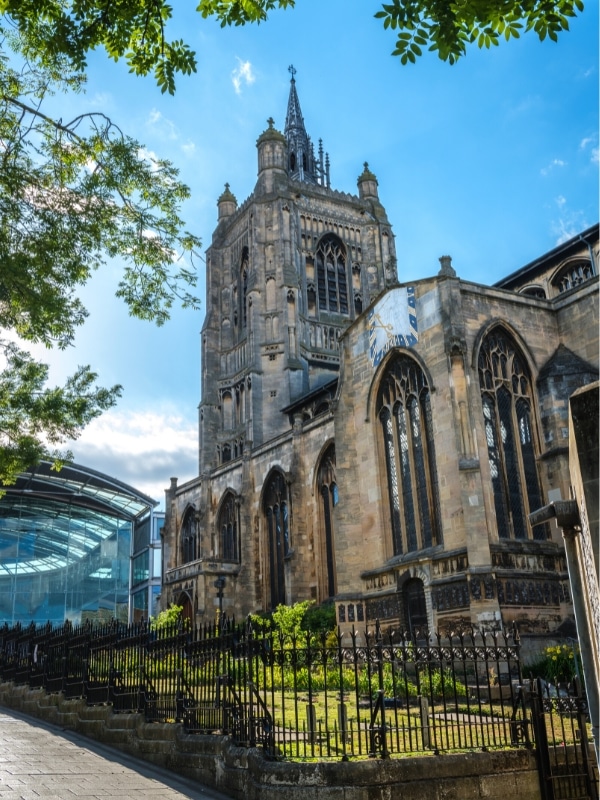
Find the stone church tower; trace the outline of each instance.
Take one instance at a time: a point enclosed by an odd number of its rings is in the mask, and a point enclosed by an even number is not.
[[[258,178],[253,194],[239,207],[227,184],[218,201],[218,223],[207,257],[207,315],[202,333],[202,401],[200,407],[200,470],[202,475],[275,438],[290,426],[281,409],[336,377],[339,369],[339,338],[342,332],[383,289],[397,281],[392,230],[378,198],[376,177],[366,167],[358,182],[358,197],[331,190],[328,156],[324,162],[322,143],[317,158],[302,117],[295,80],[292,76],[284,135],[275,129],[273,119],[258,140]]]
[[[596,225],[490,287],[460,280],[447,255],[436,275],[402,284],[398,280],[393,233],[378,194],[378,181],[365,163],[355,196],[331,189],[329,158],[319,140],[316,151],[306,130],[293,68],[284,132],[278,132],[272,119],[257,141],[258,175],[253,193],[239,206],[228,184],[218,200],[218,221],[207,255],[206,315],[202,331],[198,477],[180,486],[174,477],[166,496],[162,604],[178,603],[194,621],[213,620],[217,608],[238,617],[302,600],[334,601],[341,630],[379,620],[385,626],[406,628],[517,624],[533,648],[575,633],[561,531],[553,523],[531,528],[528,515],[550,501],[569,498],[568,397],[598,379],[598,229]]]

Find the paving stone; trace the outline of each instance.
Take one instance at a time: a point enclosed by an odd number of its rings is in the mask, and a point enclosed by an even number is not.
[[[141,800],[230,800],[227,796],[130,757],[78,735],[22,716],[15,711],[0,711],[0,800]]]

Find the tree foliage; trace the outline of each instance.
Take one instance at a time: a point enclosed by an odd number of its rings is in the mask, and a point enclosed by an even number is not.
[[[385,4],[375,16],[383,20],[384,28],[398,31],[396,45],[392,54],[400,57],[401,63],[415,62],[417,57],[421,56],[425,47],[437,53],[439,58],[452,64],[466,54],[469,45],[488,48],[498,45],[502,39],[520,38],[521,33],[531,31],[536,33],[541,41],[547,38],[557,42],[558,34],[569,29],[569,19],[584,8],[582,0],[394,0]]]
[[[59,461],[71,456],[53,448],[77,436],[86,423],[114,404],[121,391],[119,385],[106,389],[95,386],[96,374],[82,365],[62,388],[46,388],[48,366],[37,362],[22,348],[28,341],[62,349],[72,344],[77,329],[88,316],[77,291],[108,258],[121,257],[125,266],[116,290],[135,316],[161,324],[168,318],[175,297],[185,306],[193,306],[196,276],[188,259],[200,241],[185,231],[179,208],[189,193],[171,163],[151,157],[139,142],[127,137],[107,116],[97,113],[82,114],[67,122],[56,118],[46,109],[56,93],[81,90],[85,81],[81,73],[73,72],[69,58],[61,53],[37,59],[35,41],[0,25],[0,353],[3,369],[0,373],[0,483],[11,484],[17,474],[50,454]]]
[[[176,73],[189,74],[197,69],[196,55],[183,40],[168,40],[167,29],[173,15],[173,7],[165,0],[0,0],[0,10],[35,49],[37,56],[49,64],[59,55],[66,56],[77,71],[85,68],[89,51],[103,46],[113,60],[125,59],[132,72],[141,75],[152,73],[163,92],[174,93]],[[382,20],[385,28],[398,33],[394,53],[404,63],[415,62],[425,49],[435,51],[440,58],[452,64],[467,52],[469,45],[488,48],[498,45],[502,39],[519,38],[523,32],[532,31],[542,40],[548,38],[555,41],[560,33],[569,29],[569,20],[583,9],[583,0],[394,0],[383,4],[375,16]],[[271,10],[295,6],[296,0],[199,0],[197,10],[203,18],[215,18],[223,27],[263,22]]]

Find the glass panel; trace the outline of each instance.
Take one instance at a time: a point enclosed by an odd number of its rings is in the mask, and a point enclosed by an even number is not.
[[[403,404],[398,404],[395,411],[398,431],[398,442],[400,458],[400,468],[402,484],[402,498],[404,510],[404,520],[407,536],[407,552],[411,552],[417,549],[417,538],[415,514],[413,496],[413,492],[417,487],[413,487],[413,481],[411,473],[409,438],[406,422],[406,412]]]
[[[155,548],[151,550],[152,554],[152,578],[160,578],[162,574],[162,554],[160,548]]]
[[[522,498],[517,453],[515,443],[515,433],[513,425],[512,406],[512,398],[508,390],[503,387],[497,392],[497,399],[501,438],[503,446],[508,492],[508,502],[512,519],[515,538],[527,538]]]
[[[497,522],[499,538],[510,538],[510,531],[504,486],[503,469],[498,444],[497,426],[493,401],[486,395],[483,400],[484,424],[488,450],[488,455]]]
[[[421,527],[422,547],[432,547],[432,529],[431,510],[429,505],[428,486],[422,433],[421,428],[421,418],[419,405],[417,400],[414,396],[409,402],[409,413],[412,433],[413,455],[416,478],[418,488],[417,495]]]
[[[539,486],[537,469],[531,431],[530,409],[528,401],[520,399],[516,405],[522,459],[530,513],[538,509],[543,505]],[[547,538],[547,526],[541,525],[533,527],[533,538],[542,540]]]
[[[149,570],[149,552],[147,549],[146,551],[135,557],[132,563],[132,586],[134,586],[149,579],[150,575]]]
[[[136,522],[134,533],[134,545],[133,552],[135,553],[143,549],[149,545],[150,539],[150,515],[140,522]]]
[[[392,537],[393,551],[395,555],[403,553],[402,540],[402,530],[399,489],[396,465],[396,458],[392,422],[388,408],[384,408],[381,413],[381,419],[385,444],[385,449],[388,483],[392,528]]]

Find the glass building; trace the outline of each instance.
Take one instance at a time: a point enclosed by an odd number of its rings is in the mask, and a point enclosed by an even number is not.
[[[61,623],[68,619],[75,624],[89,620],[108,620],[116,618],[127,623],[130,617],[130,579],[136,568],[131,569],[134,540],[145,538],[138,532],[154,527],[152,510],[156,501],[114,478],[72,463],[55,472],[50,462],[44,462],[20,476],[14,486],[4,488],[5,495],[0,499],[0,624]],[[152,553],[148,547],[148,561]]]

